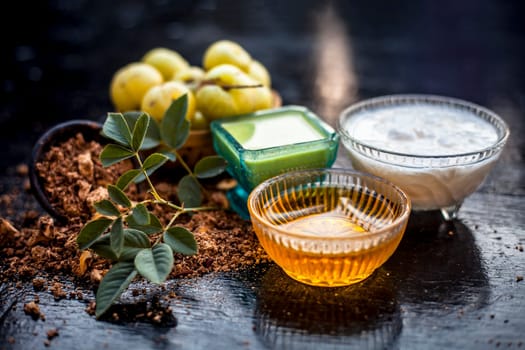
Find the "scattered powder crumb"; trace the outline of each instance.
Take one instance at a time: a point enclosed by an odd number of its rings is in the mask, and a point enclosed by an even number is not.
[[[61,283],[57,282],[56,281],[50,289],[56,301],[63,299],[67,297],[67,293],[63,290],[62,285]]]
[[[16,173],[20,176],[27,176],[29,172],[29,166],[28,168],[27,164],[20,164],[16,166]]]
[[[54,328],[47,331],[47,337],[50,341],[51,340],[59,335],[58,329]]]
[[[40,307],[33,301],[29,302],[24,305],[24,313],[31,316],[34,320],[36,320],[40,318],[41,320],[45,320],[45,315],[40,311]]]
[[[32,284],[35,291],[40,291],[44,290],[46,285],[46,280],[43,278],[39,277],[32,279]]]

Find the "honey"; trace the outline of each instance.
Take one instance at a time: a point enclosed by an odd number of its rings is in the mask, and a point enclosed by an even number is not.
[[[359,188],[325,187],[321,188],[290,189],[281,192],[264,203],[262,215],[280,231],[288,232],[288,237],[267,234],[263,234],[264,227],[254,222],[254,227],[261,243],[272,259],[291,277],[304,283],[319,286],[342,286],[358,282],[371,275],[373,271],[388,259],[397,247],[402,235],[394,235],[378,238],[374,233],[391,224],[397,216],[395,206],[383,196],[375,192]]]
[[[281,225],[281,227],[291,232],[299,232],[302,234],[322,237],[326,233],[333,237],[342,237],[365,232],[367,231],[362,227],[350,220],[345,216],[337,213],[327,212],[329,213],[314,214],[298,218],[290,222]]]

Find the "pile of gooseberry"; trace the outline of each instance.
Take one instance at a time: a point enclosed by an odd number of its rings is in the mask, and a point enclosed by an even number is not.
[[[207,129],[211,120],[245,114],[272,107],[273,103],[270,75],[264,65],[255,59],[238,43],[227,40],[221,40],[211,44],[205,51],[202,62],[202,67],[190,65],[184,57],[174,50],[160,47],[152,49],[145,54],[140,61],[129,63],[114,73],[110,86],[110,96],[115,109],[120,112],[141,110],[160,122],[172,101],[187,93],[188,103],[186,118],[191,122],[191,129]]]

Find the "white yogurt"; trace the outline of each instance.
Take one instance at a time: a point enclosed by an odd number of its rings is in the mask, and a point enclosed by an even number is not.
[[[479,151],[495,143],[498,138],[497,129],[488,122],[469,112],[443,106],[421,105],[402,105],[373,109],[375,110],[364,110],[347,121],[343,128],[348,131],[349,135],[365,144],[391,152],[428,156],[445,155],[452,155]]]
[[[386,154],[369,156],[354,149],[351,141],[346,137],[342,137],[344,145],[350,152],[354,168],[385,178],[402,188],[412,200],[413,209],[420,210],[441,209],[456,206],[477,189],[495,163],[498,155],[478,162],[473,158],[462,159],[460,165],[457,158],[442,157],[482,151],[498,142],[498,130],[492,124],[471,112],[444,105],[426,104],[406,104],[359,110],[350,117],[341,120],[341,128],[353,139],[363,144],[389,152],[401,154],[396,156]],[[410,155],[429,156],[423,159],[406,156],[402,154]]]

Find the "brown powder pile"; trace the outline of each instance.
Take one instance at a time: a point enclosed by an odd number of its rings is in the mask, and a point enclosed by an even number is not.
[[[36,215],[33,210],[22,214],[21,224],[18,228],[0,210],[0,267],[0,281],[27,280],[39,275],[46,276],[61,275],[80,282],[98,283],[110,266],[110,262],[89,251],[80,252],[76,243],[77,234],[92,216],[92,203],[107,197],[106,185],[115,182],[122,172],[129,168],[129,163],[125,167],[115,166],[108,169],[102,167],[99,158],[102,146],[95,142],[87,142],[80,134],[56,147],[51,148],[37,168],[45,180],[46,190],[54,205],[70,219],[65,225],[46,215]],[[238,215],[228,210],[199,211],[193,215],[185,214],[178,218],[176,224],[183,226],[193,232],[198,243],[199,251],[197,255],[191,256],[175,255],[175,266],[170,277],[193,277],[212,272],[229,271],[269,260],[267,256],[258,242],[250,223],[241,219]],[[217,189],[217,184],[206,184],[208,194],[205,205],[219,207],[227,203],[224,192]],[[171,200],[175,198],[176,184],[163,182],[155,185],[162,197]],[[154,206],[153,211],[164,223],[171,218],[172,212],[167,211],[166,207]],[[2,202],[9,208],[21,191],[14,188],[11,192],[2,196]],[[43,282],[40,278],[32,281],[39,286],[46,285],[63,298],[58,287],[50,280]],[[136,187],[132,187],[128,194],[132,200],[140,200],[148,196],[148,193],[138,193]]]
[[[43,181],[45,192],[53,208],[60,214],[72,220],[78,218],[84,221],[90,218],[92,214],[93,203],[107,197],[106,185],[114,184],[120,175],[127,170],[131,169],[131,162],[122,162],[104,169],[99,158],[102,146],[94,141],[86,142],[80,132],[75,137],[57,146],[53,146],[43,157],[42,161],[36,164],[37,173]]]

